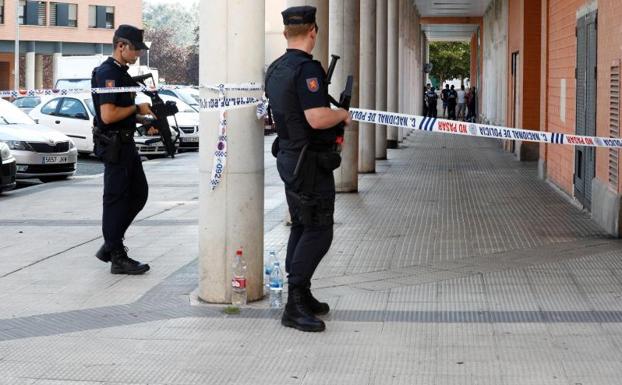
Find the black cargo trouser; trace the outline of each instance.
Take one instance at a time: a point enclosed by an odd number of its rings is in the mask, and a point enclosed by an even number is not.
[[[298,153],[279,151],[277,158],[277,168],[281,177],[285,184],[286,197],[292,222],[291,230],[287,248],[286,263],[289,284],[304,287],[310,287],[312,277],[317,267],[329,249],[333,238],[333,218],[335,198],[335,185],[333,172],[319,169],[316,172],[313,192],[318,201],[317,212],[314,223],[305,224],[302,217],[302,205],[299,198],[301,181],[292,176],[298,159]]]
[[[123,247],[123,240],[126,231],[136,216],[146,204],[148,193],[148,186],[140,157],[133,141],[129,143],[123,143],[120,154],[119,162],[115,163],[105,162],[103,204],[102,230],[107,250],[114,250]]]

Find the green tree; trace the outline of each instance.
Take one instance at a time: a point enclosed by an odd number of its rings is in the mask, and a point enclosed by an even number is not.
[[[187,7],[173,4],[153,4],[148,2],[144,2],[143,11],[143,23],[146,31],[158,29],[169,29],[172,33],[171,39],[173,43],[183,47],[187,47],[193,44],[195,40],[195,33],[199,25],[198,14],[198,2],[194,1],[192,6]]]
[[[465,42],[432,42],[430,45],[430,62],[433,66],[430,75],[438,79],[441,83],[447,80],[458,78],[462,79],[470,77],[470,45]]]

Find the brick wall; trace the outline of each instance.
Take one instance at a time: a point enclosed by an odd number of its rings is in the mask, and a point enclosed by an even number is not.
[[[20,41],[51,41],[74,42],[101,43],[112,44],[113,30],[105,29],[88,28],[89,10],[89,5],[100,5],[111,6],[115,7],[114,18],[115,29],[119,24],[131,24],[142,28],[142,0],[73,0],[69,2],[78,5],[78,27],[34,26],[20,25]],[[0,25],[0,40],[15,40],[15,17],[13,12],[8,10],[14,10],[16,0],[5,0],[5,23]],[[46,1],[47,23],[50,19],[50,1]]]
[[[576,11],[586,3],[582,0],[548,0],[548,45],[547,49],[548,61],[548,87],[546,92],[547,104],[547,119],[549,131],[568,133],[575,133],[575,120],[576,87],[575,76],[576,54],[576,39],[575,35],[576,19]],[[572,147],[559,145],[547,145],[547,173],[548,179],[570,195],[573,195],[574,151]],[[564,79],[566,85],[565,114],[561,117],[561,109],[562,83]]]

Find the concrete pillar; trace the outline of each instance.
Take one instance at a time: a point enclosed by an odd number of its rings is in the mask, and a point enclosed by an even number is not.
[[[377,0],[376,5],[376,81],[375,98],[376,109],[382,111],[387,111],[387,0]],[[375,146],[375,155],[376,159],[387,159],[387,125],[376,125]]]
[[[44,88],[43,87],[43,74],[44,68],[43,55],[36,55],[35,58],[35,88],[40,89]]]
[[[348,75],[354,75],[353,93],[351,106],[359,106],[359,0],[331,0],[329,4],[330,8],[329,17],[330,30],[329,43],[329,52],[342,57],[334,72],[332,82],[329,88],[329,93],[336,97],[342,92]],[[337,192],[358,192],[358,158],[359,136],[359,126],[357,122],[353,122],[350,126],[345,129],[344,142],[342,149],[342,160],[341,165],[334,173]]]
[[[52,85],[54,88],[58,79],[60,59],[62,58],[62,42],[59,42],[55,44],[53,56],[53,83]]]
[[[398,73],[399,69],[398,60],[398,50],[399,18],[398,14],[399,10],[399,0],[388,0],[387,18],[388,20],[387,46],[387,109],[391,112],[398,112]],[[387,147],[393,149],[398,148],[398,138],[399,128],[390,126],[387,129]]]
[[[398,0],[399,4],[399,13],[398,58],[397,60],[398,64],[398,89],[397,93],[398,101],[397,103],[398,107],[398,112],[407,113],[406,108],[406,104],[404,100],[408,71],[407,67],[405,66],[406,62],[406,32],[408,17],[406,14],[407,0]],[[398,127],[397,130],[397,139],[398,143],[402,143],[402,129]]]
[[[226,117],[227,123],[227,155],[226,164],[220,184],[212,191],[210,182],[215,150],[219,135],[219,111],[203,111],[200,115],[200,132],[202,145],[200,149],[199,250],[199,297],[205,301],[215,303],[230,303],[231,293],[232,265],[235,250],[241,247],[248,266],[247,275],[247,289],[249,302],[263,297],[263,271],[264,141],[263,124],[256,117],[255,107],[228,110]],[[265,6],[263,1],[249,0],[201,0],[200,11],[203,16],[200,21],[200,84],[238,83],[252,81],[261,82],[264,63],[264,27]],[[200,95],[204,98],[218,96],[202,87]],[[243,92],[249,96],[259,96],[257,92]],[[232,90],[227,96],[240,95]]]
[[[35,46],[34,42],[27,42],[27,50],[25,56],[25,89],[35,89]]]
[[[286,7],[298,6],[303,5],[308,5],[316,7],[317,10],[316,15],[316,22],[319,28],[319,32],[315,47],[312,53],[315,60],[319,60],[322,64],[325,70],[328,68],[330,56],[328,38],[329,40],[329,0],[287,0]]]
[[[376,41],[375,37],[376,17],[376,8],[374,0],[361,0],[360,11],[360,77],[359,104],[361,108],[368,109],[375,109],[375,59]],[[362,123],[360,124],[359,147],[359,165],[358,169],[360,173],[371,173],[375,172],[375,125]]]

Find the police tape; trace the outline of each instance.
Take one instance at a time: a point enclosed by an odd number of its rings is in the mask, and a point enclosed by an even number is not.
[[[219,133],[213,163],[210,181],[211,188],[214,190],[223,178],[227,157],[227,111],[223,109],[220,111],[219,124]]]
[[[561,133],[537,131],[482,124],[434,118],[421,116],[364,109],[350,108],[350,114],[353,121],[399,127],[430,132],[458,135],[531,142],[577,146],[612,148],[622,148],[622,139],[601,137],[576,135]]]
[[[80,94],[99,94],[122,93],[133,92],[137,93],[142,92],[158,92],[168,90],[193,89],[197,89],[196,87],[188,86],[159,86],[155,87],[149,86],[133,86],[131,87],[111,87],[89,88],[72,88],[50,89],[30,89],[8,90],[0,90],[0,97],[16,98],[28,96],[32,97],[39,96],[54,96],[58,95],[62,96]],[[226,91],[263,91],[263,85],[255,82],[247,82],[249,83],[233,84],[202,85],[197,88],[204,89],[215,92],[223,93]]]

